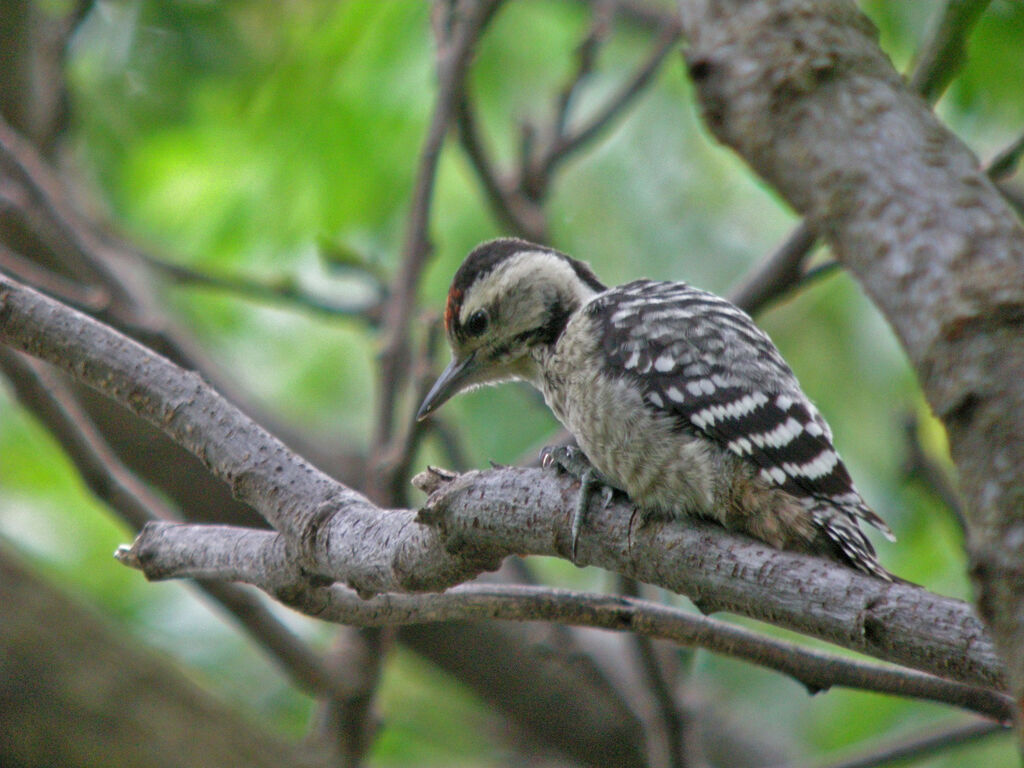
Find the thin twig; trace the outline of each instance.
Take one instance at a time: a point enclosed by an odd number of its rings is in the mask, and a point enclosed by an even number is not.
[[[814,694],[836,686],[948,704],[1006,722],[1012,720],[1014,708],[1009,696],[991,689],[959,683],[910,669],[873,663],[807,648],[755,632],[733,624],[639,598],[601,595],[548,587],[473,583],[460,585],[441,594],[419,595],[386,594],[365,600],[343,585],[295,590],[293,585],[283,597],[295,609],[312,614],[323,620],[357,626],[395,626],[431,621],[499,619],[517,621],[552,621],[575,625],[626,631],[732,657],[791,676]],[[273,594],[277,591],[272,575],[268,579],[240,563],[235,575]]]
[[[563,87],[556,100],[555,116],[551,132],[554,142],[565,136],[572,102],[578,93],[583,83],[593,71],[600,47],[607,38],[611,21],[608,3],[594,6],[592,23],[587,34],[576,50],[576,70]]]
[[[396,412],[403,401],[398,397],[408,378],[410,321],[415,309],[415,292],[431,249],[429,234],[434,185],[441,148],[459,101],[472,52],[486,24],[500,4],[500,0],[458,0],[449,11],[450,30],[448,38],[439,41],[437,98],[419,161],[405,237],[402,261],[394,277],[384,315],[384,330],[377,390],[377,415],[372,444],[372,456],[369,485],[371,493],[379,502],[390,503],[403,492],[405,483],[388,470],[395,462],[384,462],[391,455]]]
[[[1021,157],[1024,152],[1024,132],[1015,141],[1001,151],[991,160],[987,169],[988,176],[994,181],[1002,181],[1013,175],[1017,170]]]
[[[623,115],[627,106],[638,96],[652,79],[662,63],[675,47],[681,34],[678,23],[672,23],[662,30],[650,54],[633,75],[607,103],[583,125],[569,134],[557,136],[536,164],[531,164],[528,175],[524,180],[524,190],[529,197],[536,200],[540,199],[550,184],[551,177],[556,167],[611,125],[613,121]]]
[[[382,286],[374,286],[378,295],[368,300],[341,302],[314,295],[304,290],[293,279],[260,280],[241,275],[224,276],[214,275],[147,256],[145,262],[176,283],[221,291],[256,300],[270,302],[334,317],[353,317],[364,319],[372,325],[379,323],[382,301],[380,294]]]
[[[632,634],[632,643],[637,653],[643,673],[655,702],[662,725],[662,732],[664,739],[664,748],[668,758],[667,763],[674,768],[685,768],[689,763],[688,757],[690,753],[685,740],[687,715],[678,702],[667,672],[659,658],[651,638],[644,635]],[[624,577],[619,577],[620,592],[624,597],[640,598],[639,584],[634,580]]]
[[[859,756],[813,764],[819,768],[873,768],[913,760],[913,761],[1005,731],[1009,728],[1008,724],[986,721],[977,721],[904,739],[894,744],[877,749]]]
[[[592,7],[601,7],[610,5],[614,11],[615,16],[633,25],[639,29],[650,32],[655,32],[677,21],[678,15],[668,10],[636,0],[577,0],[580,4]]]
[[[509,188],[499,178],[478,127],[473,102],[468,90],[464,90],[456,111],[456,121],[460,143],[470,162],[470,166],[476,173],[492,212],[498,220],[514,234],[535,242],[545,242],[547,238],[547,225],[543,211],[536,203],[527,199],[516,189]]]
[[[423,402],[436,378],[437,360],[443,337],[441,321],[437,315],[426,315],[419,325],[426,328],[421,347],[413,364],[413,402],[418,403]],[[411,463],[424,437],[433,427],[435,419],[424,421],[407,421],[399,428],[398,433],[390,443],[388,453],[380,459],[380,466],[390,475],[398,479],[409,478]],[[403,503],[405,486],[403,481],[402,502],[396,499],[396,503]]]
[[[1013,185],[1007,182],[998,182],[996,186],[1001,195],[1018,217],[1024,220],[1024,189],[1019,185]]]
[[[953,514],[962,533],[967,531],[966,517],[958,494],[950,477],[932,458],[925,453],[920,441],[918,431],[919,425],[916,416],[911,413],[904,418],[904,431],[907,456],[904,463],[904,473],[909,478],[919,480],[936,495],[939,499]]]
[[[485,147],[469,95],[464,93],[458,105],[457,119],[461,144],[480,181],[489,205],[496,218],[519,235],[538,242],[547,240],[547,221],[540,205],[552,183],[555,170],[569,156],[580,149],[611,125],[646,87],[674,46],[680,35],[677,18],[668,14],[657,16],[663,23],[656,28],[661,32],[650,54],[630,79],[587,121],[573,132],[569,127],[571,106],[583,82],[592,71],[598,46],[607,34],[609,8],[619,12],[620,3],[595,3],[595,19],[588,34],[578,49],[576,69],[556,98],[555,115],[547,144],[539,147],[537,129],[529,122],[522,123],[518,170],[513,181],[503,184]]]
[[[22,207],[22,213],[32,221],[34,229],[56,253],[73,255],[64,261],[70,270],[86,283],[98,280],[109,290],[118,292],[118,297],[133,306],[126,287],[120,276],[98,254],[105,250],[105,245],[96,232],[84,224],[68,200],[60,180],[52,169],[29,142],[0,117],[0,160],[23,187],[29,198]]]
[[[751,315],[756,314],[800,279],[803,263],[817,239],[817,235],[806,221],[801,221],[776,252],[741,279],[740,284],[730,295],[730,300]]]
[[[4,244],[0,242],[0,270],[20,281],[32,285],[45,294],[84,311],[98,313],[109,301],[109,295],[101,288],[68,279],[57,273],[42,267],[36,262],[17,253]]]
[[[339,768],[358,768],[362,765],[380,727],[379,717],[373,711],[374,698],[379,685],[384,658],[392,640],[392,631],[378,628],[340,627],[327,661],[328,667],[347,689],[344,699],[335,698],[326,702],[317,714],[316,733],[331,746],[336,755],[333,764]]]
[[[807,268],[801,279],[801,286],[808,286],[840,271],[841,265],[839,261],[835,259],[831,259],[821,263]]]
[[[922,95],[928,102],[934,104],[941,96],[963,66],[967,59],[966,42],[969,33],[992,0],[948,0],[932,28],[928,40],[920,50],[908,79],[911,88]]]

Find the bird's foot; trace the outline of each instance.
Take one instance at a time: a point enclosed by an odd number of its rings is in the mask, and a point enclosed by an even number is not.
[[[617,489],[594,467],[581,449],[575,446],[546,446],[541,453],[541,463],[544,468],[554,467],[571,475],[580,481],[580,489],[571,524],[571,557],[573,562],[577,562],[578,544],[580,535],[589,505],[595,494],[599,494],[602,501],[602,509],[606,509],[611,502]]]

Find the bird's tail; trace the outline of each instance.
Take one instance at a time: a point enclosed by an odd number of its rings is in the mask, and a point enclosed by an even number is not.
[[[873,545],[861,529],[859,523],[859,519],[864,519],[882,530],[892,540],[892,535],[885,523],[872,511],[861,502],[854,505],[844,504],[829,500],[815,499],[809,506],[809,511],[818,527],[824,534],[841,560],[866,573],[890,582],[899,580],[885,569],[879,561]]]

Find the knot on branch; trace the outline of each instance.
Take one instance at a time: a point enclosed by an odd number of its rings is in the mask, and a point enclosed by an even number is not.
[[[473,471],[462,474],[429,465],[427,470],[415,476],[412,485],[429,494],[425,504],[417,511],[416,522],[434,529],[442,539],[446,551],[485,571],[497,570],[505,556],[511,553],[500,534],[503,522],[502,506],[508,503],[499,490],[478,482],[487,478],[488,473]]]
[[[310,564],[328,561],[331,550],[330,542],[331,524],[333,519],[343,506],[335,499],[329,499],[319,503],[304,525],[298,543],[299,564],[304,574],[309,577],[312,585],[316,569],[309,569]],[[332,583],[334,579],[322,577],[326,583]]]
[[[445,485],[458,478],[459,474],[455,472],[441,468],[428,465],[426,470],[414,476],[410,481],[412,485],[429,496],[433,494]]]
[[[175,577],[174,569],[162,562],[158,555],[164,540],[164,531],[175,523],[155,522],[147,522],[142,528],[131,545],[120,545],[114,553],[114,558],[124,565],[132,568],[141,571],[148,581],[159,581]]]

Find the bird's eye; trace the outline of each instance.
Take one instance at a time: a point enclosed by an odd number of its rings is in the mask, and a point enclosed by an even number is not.
[[[489,318],[486,310],[480,309],[472,314],[467,320],[464,327],[467,334],[471,336],[479,336],[486,331],[489,323]]]

